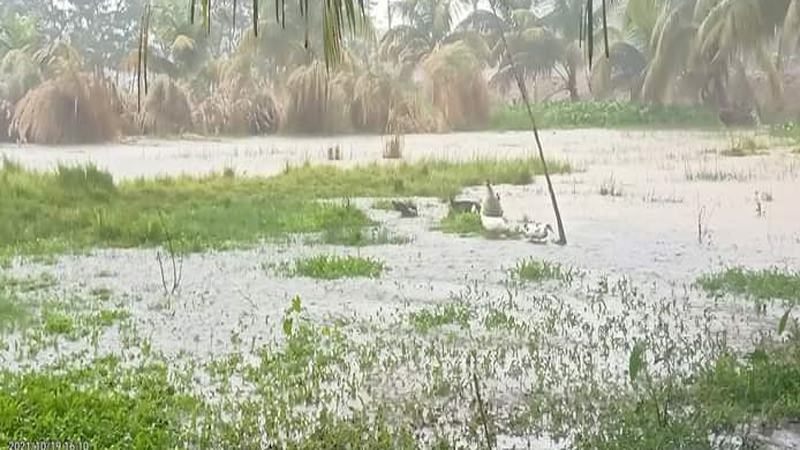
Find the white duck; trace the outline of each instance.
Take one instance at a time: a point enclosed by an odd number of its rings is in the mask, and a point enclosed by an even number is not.
[[[523,232],[526,239],[530,242],[540,244],[546,243],[550,233],[554,233],[554,231],[550,224],[545,224],[538,222],[534,222],[526,221],[523,225]]]
[[[488,179],[486,183],[487,189],[487,194],[485,199],[481,208],[481,222],[484,228],[489,231],[506,231],[509,229],[509,225],[507,221],[503,216],[503,212],[498,195],[494,191]]]

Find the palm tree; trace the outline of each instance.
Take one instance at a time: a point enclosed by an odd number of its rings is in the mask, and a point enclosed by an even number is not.
[[[504,45],[498,34],[498,23],[504,23],[506,27],[506,39],[514,65],[519,68],[525,81],[532,81],[541,76],[549,76],[554,73],[561,77],[564,83],[564,89],[569,92],[570,99],[579,100],[577,78],[582,63],[577,25],[573,18],[579,17],[583,0],[558,0],[549,2],[546,6],[547,12],[538,18],[532,10],[533,0],[506,0],[498,3],[498,18],[486,11],[475,10],[459,24],[459,28],[477,31],[482,33],[492,48],[490,64],[498,68],[492,79],[492,84],[504,91],[516,81],[510,61],[505,59],[505,50]]]
[[[800,32],[800,0],[778,0],[767,2],[752,0],[670,0],[663,2],[652,0],[629,0],[625,5],[622,31],[615,33],[618,40],[611,47],[611,59],[598,65],[593,76],[600,95],[625,84],[632,90],[632,97],[655,103],[665,103],[683,95],[725,111],[743,107],[743,103],[752,102],[754,97],[745,74],[745,65],[752,60],[768,75],[772,103],[779,107],[782,96],[782,84],[779,71],[781,53],[776,57],[770,54],[770,48],[778,44],[782,52],[792,50]],[[750,99],[734,98],[731,94],[745,92]],[[729,89],[729,84],[736,84],[741,89]]]
[[[380,55],[385,59],[398,62],[405,76],[410,76],[426,56],[434,52],[438,47],[461,40],[468,40],[474,44],[478,43],[461,33],[453,31],[454,17],[469,0],[389,0],[392,7],[392,12],[402,19],[403,23],[390,29],[382,38],[380,44]],[[475,46],[476,51],[480,51],[481,43]]]

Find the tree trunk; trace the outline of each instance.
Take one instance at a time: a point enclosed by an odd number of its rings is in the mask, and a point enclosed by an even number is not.
[[[517,85],[526,108],[537,145],[538,153],[542,166],[556,220],[559,237],[556,243],[560,245],[566,245],[567,241],[562,219],[558,205],[554,189],[551,181],[538,130],[524,79],[521,72],[516,65],[512,57],[508,43],[505,36],[504,27],[502,22],[497,14],[496,4],[496,0],[490,0],[490,4],[492,12],[497,20],[502,44],[503,42],[505,56],[513,71]]]
[[[569,93],[571,101],[580,101],[577,84],[577,75],[576,70],[573,70],[573,68],[568,68],[568,78],[566,87]]]

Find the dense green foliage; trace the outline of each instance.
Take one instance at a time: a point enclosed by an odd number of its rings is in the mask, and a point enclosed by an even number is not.
[[[0,442],[40,442],[44,441],[69,442],[77,446],[88,442],[91,448],[118,449],[141,449],[174,448],[181,446],[187,423],[186,418],[193,400],[183,395],[170,381],[166,366],[157,364],[125,369],[117,357],[106,357],[82,368],[54,366],[45,370],[18,373],[2,372],[0,378]]]
[[[559,101],[538,102],[533,106],[538,126],[542,128],[579,128],[583,127],[618,128],[654,127],[659,128],[717,128],[721,125],[717,116],[713,111],[695,107],[675,106],[655,106],[627,102],[607,101],[585,101],[579,102]],[[521,106],[504,106],[493,112],[489,127],[494,130],[530,130],[530,123],[525,108]]]

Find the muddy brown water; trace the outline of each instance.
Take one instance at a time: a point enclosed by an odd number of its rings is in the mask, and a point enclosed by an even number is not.
[[[397,306],[423,307],[445,302],[452,294],[475,282],[494,295],[503,296],[507,270],[523,257],[552,260],[588,271],[593,276],[627,276],[643,285],[658,285],[659,293],[686,287],[700,274],[728,266],[800,268],[800,158],[778,142],[772,142],[764,155],[734,158],[719,155],[737,138],[721,132],[577,130],[544,131],[542,139],[548,158],[568,160],[578,171],[553,177],[570,244],[563,246],[457,237],[430,230],[447,210],[434,199],[419,199],[420,218],[402,219],[390,212],[370,210],[369,214],[392,230],[413,238],[410,244],[367,247],[359,249],[330,246],[264,244],[251,249],[190,255],[184,263],[182,288],[168,318],[154,306],[164,300],[154,249],[98,250],[88,255],[59,257],[53,266],[25,263],[11,268],[14,274],[54,273],[63,292],[86,292],[97,287],[110,287],[139,321],[154,347],[173,355],[183,350],[203,359],[228,352],[230,333],[239,330],[242,316],[267,317],[242,332],[244,341],[263,337],[270,320],[277,321],[292,297],[300,295],[311,314],[320,317],[337,314],[370,316]],[[384,141],[378,137],[274,138],[203,141],[139,140],[123,144],[74,148],[0,147],[0,153],[33,169],[50,170],[58,164],[93,163],[120,179],[182,174],[201,174],[231,168],[242,174],[276,174],[287,165],[307,161],[346,166],[380,160]],[[457,134],[406,136],[404,159],[437,158],[460,159],[533,155],[533,142],[530,133],[463,133]],[[324,282],[300,278],[284,279],[262,267],[317,253],[360,254],[383,259],[391,269],[382,279],[359,279]],[[526,215],[535,220],[554,222],[543,178],[539,176],[531,186],[496,186],[508,216],[514,221]],[[779,307],[765,315],[754,315],[751,303],[734,302],[722,307],[745,323],[748,333],[773,327],[781,313]],[[325,161],[326,147],[339,144],[346,158],[338,163]],[[465,189],[464,196],[482,199],[482,187]],[[782,448],[797,448],[797,434],[791,434]],[[102,343],[111,352],[119,342],[113,335]],[[602,186],[614,186],[620,195],[601,195]],[[704,230],[702,244],[698,238],[698,215]],[[546,289],[557,293],[558,287],[532,287],[531,292]],[[358,203],[367,209],[373,201],[361,198]],[[697,301],[701,309],[704,301],[698,292]],[[42,362],[54,356],[43,353]]]

